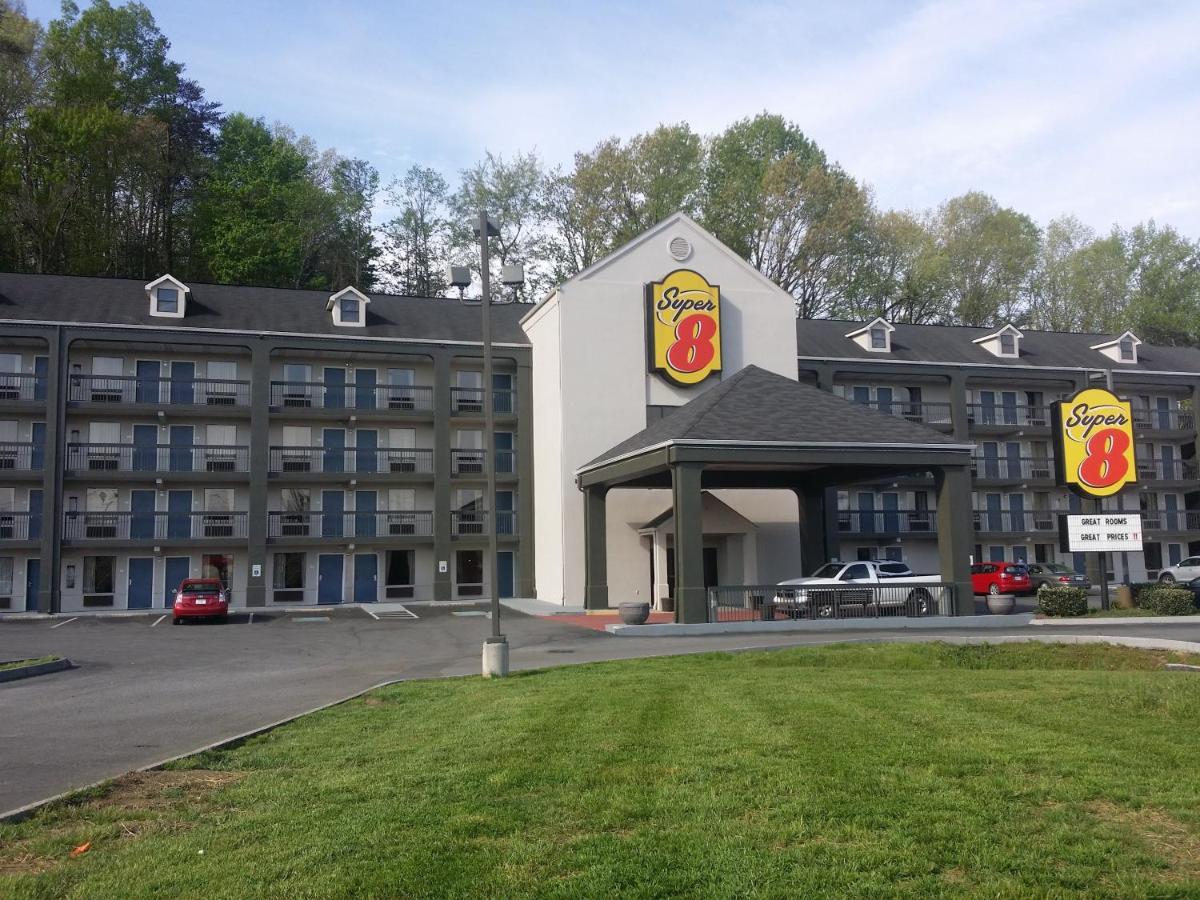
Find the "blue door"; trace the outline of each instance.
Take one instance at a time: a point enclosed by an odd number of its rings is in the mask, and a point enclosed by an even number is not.
[[[1010,526],[1012,531],[1016,533],[1021,533],[1025,531],[1024,494],[1011,494],[1009,498],[1010,517],[1011,521]]]
[[[154,425],[134,425],[133,430],[133,453],[132,466],[135,471],[157,471],[157,445],[158,427]]]
[[[1172,445],[1162,445],[1160,450],[1162,463],[1162,477],[1166,480],[1171,480],[1181,478],[1180,473],[1176,470],[1175,449]]]
[[[175,594],[181,584],[190,574],[190,557],[167,557],[165,561],[165,567],[163,597],[163,606],[168,609],[173,606]]]
[[[132,490],[130,497],[130,539],[137,539],[148,540],[155,538],[155,490]]]
[[[882,496],[882,505],[884,512],[883,517],[884,523],[883,527],[885,532],[894,533],[899,531],[898,494],[892,493],[884,493]]]
[[[171,403],[175,405],[189,405],[195,403],[195,363],[189,362],[173,361],[171,365],[171,387],[170,391]]]
[[[1028,562],[1028,556],[1027,547],[1023,545],[1014,545],[1012,549],[1012,561],[1015,562],[1024,564]]]
[[[1165,494],[1164,499],[1165,506],[1164,527],[1168,530],[1180,530],[1181,526],[1181,518],[1178,513],[1178,506],[1176,494]]]
[[[342,537],[344,529],[344,493],[339,490],[322,491],[322,498],[321,537]]]
[[[377,602],[377,576],[378,560],[376,554],[356,554],[354,558],[354,601],[360,603]]]
[[[168,492],[167,537],[173,539],[186,539],[191,537],[192,512],[192,492],[188,490],[173,490]]]
[[[43,489],[31,489],[29,493],[29,540],[40,540],[41,534],[43,507]]]
[[[1003,531],[1003,519],[1001,503],[1002,499],[1000,494],[987,494],[986,499],[987,521],[985,530],[996,532]]]
[[[979,392],[979,424],[996,424],[995,397],[995,392],[985,390]]]
[[[515,533],[514,498],[514,491],[497,491],[495,497],[495,526],[497,535],[510,535]]]
[[[998,445],[993,442],[985,442],[983,445],[983,477],[990,478],[999,478]]]
[[[129,558],[128,599],[127,605],[129,609],[149,609],[152,605],[153,574],[154,562],[153,558]]]
[[[1168,544],[1168,561],[1170,566],[1178,565],[1182,558],[1181,551],[1181,545],[1177,544]]]
[[[1006,442],[1006,457],[1007,463],[1005,477],[1012,479],[1023,477],[1020,455],[1020,444],[1017,442]]]
[[[512,413],[514,409],[513,394],[513,376],[508,373],[493,373],[493,410],[495,414],[505,414]]]
[[[989,562],[1001,562],[1005,561],[1005,547],[996,545],[991,545],[989,548]]]
[[[494,436],[495,448],[495,472],[500,473],[512,473],[515,468],[514,464],[515,460],[513,451],[514,441],[514,435],[510,432],[496,432]]]
[[[355,499],[355,537],[376,537],[377,492],[361,490],[356,492]]]
[[[135,402],[154,405],[160,404],[160,391],[161,363],[157,361],[148,361],[142,360],[136,362]]]
[[[515,554],[511,551],[500,551],[497,555],[497,565],[499,596],[505,598],[515,597]]]
[[[48,357],[44,356],[37,356],[34,360],[34,374],[33,399],[45,401],[47,397],[48,361]]]
[[[40,589],[40,559],[36,558],[27,559],[26,574],[25,611],[37,611],[37,596]]]
[[[871,533],[875,531],[874,494],[860,492],[857,496],[860,531],[864,533]]]
[[[174,425],[169,428],[170,458],[169,470],[173,472],[193,472],[193,456],[194,430],[193,426],[178,426]]]
[[[893,389],[889,387],[878,387],[876,391],[877,401],[877,409],[882,412],[890,414],[893,412]]]
[[[41,470],[44,466],[44,462],[46,426],[45,422],[33,422],[31,428],[31,468],[34,470]]]
[[[1004,416],[1003,423],[1007,425],[1014,425],[1018,423],[1017,402],[1017,394],[1014,392],[1006,391],[1001,393]]]
[[[356,441],[355,464],[357,472],[370,473],[377,471],[377,449],[378,437],[376,431],[359,429],[356,433]]]
[[[355,373],[355,406],[359,409],[373,409],[376,405],[376,396],[377,372],[373,369],[357,369]]]
[[[346,373],[343,367],[325,367],[323,379],[324,391],[324,407],[334,409],[346,408]]]
[[[323,432],[323,444],[324,450],[322,471],[329,473],[340,473],[344,471],[345,449],[345,429],[325,428]]]
[[[1172,427],[1170,411],[1170,399],[1162,396],[1155,399],[1158,416],[1158,427],[1164,430],[1168,430]]]
[[[342,602],[344,557],[339,554],[320,554],[318,562],[318,584],[317,599],[319,604],[337,604]]]

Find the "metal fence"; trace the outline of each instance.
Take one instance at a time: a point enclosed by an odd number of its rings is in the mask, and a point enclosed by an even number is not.
[[[822,586],[782,585],[719,586],[708,588],[709,622],[752,621],[778,621],[804,619],[829,619],[946,616],[955,614],[954,585],[945,583],[910,584],[855,584]]]

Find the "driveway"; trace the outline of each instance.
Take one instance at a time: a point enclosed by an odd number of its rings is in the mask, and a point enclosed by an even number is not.
[[[60,653],[77,663],[78,669],[0,685],[0,812],[107,778],[291,716],[388,680],[478,674],[482,639],[490,633],[490,622],[479,609],[417,607],[417,619],[374,619],[360,609],[314,610],[299,614],[274,613],[240,617],[226,625],[172,625],[155,617],[0,622],[0,660]],[[1021,634],[1049,638],[1050,628],[963,630],[911,633],[871,631],[759,634],[657,638],[618,637],[508,610],[503,615],[514,669],[646,656],[865,640],[932,640]],[[1102,626],[1062,629],[1066,634],[1123,634],[1200,641],[1200,626]]]

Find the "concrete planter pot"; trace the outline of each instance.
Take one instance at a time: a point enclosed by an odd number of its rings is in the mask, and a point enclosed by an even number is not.
[[[650,611],[650,606],[648,602],[625,602],[618,604],[619,615],[623,624],[630,625],[639,625],[643,624],[647,621]]]
[[[997,615],[1005,615],[1010,614],[1014,611],[1015,605],[1015,597],[1012,595],[996,594],[996,595],[989,594],[986,601],[987,607],[990,614]]]

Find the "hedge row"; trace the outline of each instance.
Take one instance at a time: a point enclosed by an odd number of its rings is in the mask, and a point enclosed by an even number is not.
[[[1142,590],[1136,596],[1136,605],[1140,608],[1161,615],[1167,616],[1195,614],[1197,611],[1192,591],[1183,588],[1168,586],[1158,586]]]
[[[1045,615],[1062,617],[1067,616],[1083,616],[1088,612],[1087,593],[1083,588],[1064,586],[1052,586],[1044,583],[1037,591],[1038,610]]]

